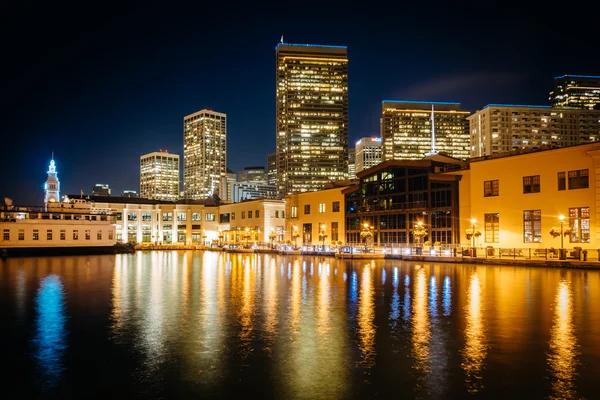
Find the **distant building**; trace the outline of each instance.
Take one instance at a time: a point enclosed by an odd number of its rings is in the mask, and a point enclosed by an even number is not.
[[[149,199],[160,200],[177,200],[179,197],[179,181],[180,177],[179,162],[179,155],[169,153],[165,150],[159,151],[140,156],[140,197]]]
[[[550,94],[550,101],[553,107],[571,107],[581,109],[587,109],[591,110],[600,108],[600,76],[564,75],[554,77],[554,89]]]
[[[136,190],[132,190],[126,189],[127,190],[123,190],[121,194],[121,197],[132,198],[138,198],[139,196],[138,192]]]
[[[355,179],[356,177],[356,149],[352,147],[348,149],[348,178],[346,179]]]
[[[279,43],[276,48],[276,143],[277,187],[280,197],[292,193],[320,190],[328,182],[342,180],[347,177],[348,151],[348,67],[347,47],[343,46],[322,46]]]
[[[534,148],[543,148],[549,146],[561,147],[598,141],[600,137],[600,110],[560,109],[544,106],[490,104],[468,117],[471,139],[471,157],[478,157],[511,151]]]
[[[382,161],[397,160],[419,160],[426,154],[440,152],[457,159],[466,159],[470,156],[469,145],[469,126],[467,118],[470,112],[460,110],[460,103],[383,100],[382,105],[381,132],[383,150]]]
[[[202,199],[207,198],[219,192],[220,184],[224,178],[227,170],[226,155],[226,145],[227,129],[226,114],[204,109],[193,114],[184,117],[184,191],[186,199]]]
[[[227,169],[227,173],[225,174],[225,178],[221,181],[219,191],[219,198],[222,200],[227,200],[231,201],[232,186],[236,183],[236,174],[229,169]]]
[[[111,190],[109,185],[107,184],[95,184],[92,190],[92,195],[97,196],[110,196],[111,194]]]
[[[365,137],[356,142],[355,153],[355,172],[357,173],[376,165],[380,163],[382,159],[382,149],[381,138],[371,137]]]
[[[268,184],[268,179],[267,172],[264,167],[260,166],[255,167],[247,167],[237,173],[237,182],[261,184]]]
[[[51,159],[47,173],[47,177],[46,181],[44,185],[44,204],[46,210],[47,208],[47,204],[53,202],[60,202],[60,183],[58,178],[56,169],[55,162],[52,154],[52,159]]]
[[[270,185],[276,185],[277,181],[276,155],[276,153],[270,153],[269,155],[268,153],[267,164],[267,183]]]
[[[273,185],[268,185],[265,183],[241,182],[235,182],[231,187],[231,194],[230,199],[233,203],[249,200],[266,198],[267,199],[274,199],[278,198],[276,187]]]

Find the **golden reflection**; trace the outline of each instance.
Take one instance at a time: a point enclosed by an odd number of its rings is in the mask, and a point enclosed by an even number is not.
[[[374,290],[372,272],[375,263],[364,265],[361,279],[359,305],[357,318],[359,341],[359,345],[363,358],[362,363],[368,368],[374,364],[375,352],[375,337],[376,329],[373,322],[374,316]]]
[[[469,286],[467,293],[466,320],[465,333],[465,347],[462,353],[463,357],[462,366],[465,372],[465,381],[467,389],[470,393],[475,393],[480,391],[484,388],[481,375],[487,353],[487,349],[483,319],[483,315],[482,286],[480,276],[475,270],[470,277]]]
[[[578,346],[575,334],[575,327],[573,323],[573,302],[571,286],[568,281],[561,279],[558,285],[554,305],[554,316],[550,339],[550,350],[548,356],[548,362],[550,370],[552,374],[552,393],[550,399],[578,398],[577,394],[576,381],[578,361]]]
[[[429,344],[431,337],[431,330],[428,311],[428,297],[427,276],[424,268],[418,266],[416,274],[414,295],[412,311],[413,315],[412,320],[412,335],[413,355],[415,362],[415,369],[425,374],[430,371],[429,360],[430,349]]]
[[[277,267],[275,258],[274,257],[269,260],[269,265],[264,267],[268,270],[264,274],[263,278],[265,281],[264,286],[265,294],[264,292],[265,303],[264,307],[265,315],[265,332],[268,334],[266,338],[270,346],[272,345],[274,340],[274,336],[277,332],[277,320],[278,316],[277,309],[278,304],[277,283]],[[270,347],[267,349],[271,350]]]
[[[126,285],[129,281],[129,274],[128,257],[124,254],[116,255],[112,284],[112,309],[111,316],[113,333],[116,335],[120,334],[124,328],[125,322],[128,316],[127,314],[129,306],[129,292]]]
[[[329,273],[323,273],[319,275],[317,293],[317,333],[322,340],[330,339],[328,335],[330,330],[329,322],[331,315],[331,294]],[[323,266],[329,271],[329,263]]]
[[[294,260],[294,261],[291,273],[290,306],[290,333],[292,342],[296,342],[298,339],[300,321],[301,317],[302,297],[302,270],[298,260]]]
[[[255,272],[254,263],[255,259],[250,257],[245,257],[242,263],[243,276],[242,281],[242,293],[240,310],[238,314],[240,323],[240,328],[239,337],[242,347],[242,358],[246,358],[253,351],[252,347],[252,341],[254,328],[253,324],[255,288]]]

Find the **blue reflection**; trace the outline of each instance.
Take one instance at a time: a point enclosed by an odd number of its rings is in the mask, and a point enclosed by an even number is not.
[[[398,268],[394,266],[392,277],[392,283],[394,288],[391,306],[390,318],[393,322],[392,323],[392,327],[396,326],[396,321],[400,315],[400,298],[398,290]]]
[[[430,313],[432,317],[436,317],[437,315],[437,295],[436,280],[435,276],[431,276],[430,281],[429,299],[429,303]]]
[[[65,327],[66,318],[65,314],[63,296],[63,286],[59,276],[55,275],[49,275],[42,280],[35,302],[37,328],[35,337],[33,341],[35,346],[34,355],[45,376],[45,382],[46,386],[55,386],[58,382],[60,376],[64,369],[62,359],[67,346],[66,341],[66,337],[67,333]]]
[[[443,315],[448,317],[451,313],[451,284],[450,277],[446,276],[444,279],[442,294],[442,299]]]
[[[393,284],[394,288],[398,289],[398,267],[394,267],[393,272]]]
[[[408,273],[405,277],[404,281],[405,287],[405,291],[403,309],[403,317],[404,321],[408,321],[410,317],[410,287],[409,289],[410,279]]]
[[[350,298],[351,302],[356,303],[357,299],[357,275],[356,271],[352,271],[351,277],[350,288]]]
[[[382,285],[384,285],[386,281],[386,271],[384,267],[382,270]]]

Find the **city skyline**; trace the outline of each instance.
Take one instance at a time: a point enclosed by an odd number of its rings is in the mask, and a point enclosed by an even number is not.
[[[107,182],[116,193],[139,186],[139,156],[162,148],[183,157],[182,118],[204,107],[228,114],[228,168],[235,172],[251,165],[267,165],[267,155],[275,150],[275,85],[273,77],[274,49],[283,33],[285,42],[347,46],[349,62],[349,144],[365,136],[378,136],[381,101],[385,99],[461,102],[461,108],[473,113],[491,103],[530,104],[548,105],[554,77],[569,74],[596,75],[597,55],[588,51],[586,57],[571,57],[556,50],[562,46],[589,50],[593,35],[585,35],[585,25],[578,32],[538,42],[539,57],[515,46],[521,37],[542,37],[556,10],[536,10],[537,20],[515,25],[527,12],[516,15],[500,9],[492,20],[478,20],[466,25],[470,11],[449,9],[447,13],[430,13],[415,9],[402,9],[404,23],[375,9],[362,12],[348,8],[331,26],[311,30],[302,12],[288,19],[286,9],[270,10],[261,20],[258,8],[241,18],[242,10],[227,20],[225,32],[213,33],[211,22],[197,32],[177,21],[182,10],[126,7],[118,11],[101,10],[84,24],[61,17],[59,8],[48,9],[20,6],[6,11],[13,23],[30,19],[35,32],[45,33],[39,37],[23,37],[20,44],[10,44],[6,50],[11,62],[6,84],[10,105],[6,108],[5,145],[0,196],[13,198],[18,203],[41,204],[44,172],[53,150],[64,193],[77,193],[98,182]],[[449,49],[440,36],[451,31],[457,45]],[[319,9],[324,18],[337,14],[333,5]],[[199,56],[189,55],[192,44],[208,50]],[[495,50],[482,45],[492,38],[497,40]],[[412,35],[410,43],[394,40],[401,35]],[[244,64],[231,64],[230,60],[243,57]],[[38,51],[28,52],[34,42]],[[182,55],[178,62],[169,61]]]

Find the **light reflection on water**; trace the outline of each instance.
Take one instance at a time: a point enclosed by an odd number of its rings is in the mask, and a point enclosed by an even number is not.
[[[463,361],[462,365],[465,372],[465,382],[469,393],[476,393],[480,391],[484,388],[482,374],[487,351],[484,322],[483,319],[483,299],[481,278],[476,270],[471,273],[469,280],[469,285],[467,291],[467,304],[465,308],[466,314],[465,339],[465,347],[462,352],[463,356]]]

